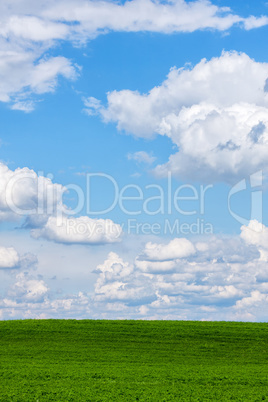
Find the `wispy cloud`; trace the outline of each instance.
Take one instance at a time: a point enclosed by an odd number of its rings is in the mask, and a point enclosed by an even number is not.
[[[148,153],[144,151],[137,151],[139,152],[132,153],[128,153],[127,156],[128,160],[133,160],[137,162],[138,163],[142,163],[147,165],[151,165],[155,162],[156,158],[151,154]]]

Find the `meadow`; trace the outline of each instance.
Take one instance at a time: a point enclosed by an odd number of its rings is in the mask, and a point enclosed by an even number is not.
[[[176,401],[268,401],[268,324],[261,323],[211,322],[171,321],[46,320],[0,321],[0,401]]]

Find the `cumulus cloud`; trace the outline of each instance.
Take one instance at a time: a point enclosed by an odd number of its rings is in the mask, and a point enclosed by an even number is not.
[[[182,68],[172,68],[164,82],[159,86],[153,88],[146,94],[141,94],[137,91],[124,90],[109,92],[107,100],[109,106],[101,111],[105,120],[117,122],[119,128],[140,137],[152,137],[155,133],[168,134],[172,127],[166,121],[166,117],[175,118],[179,111],[190,108],[194,105],[198,105],[205,102],[216,107],[230,107],[241,102],[266,107],[268,102],[264,89],[268,73],[268,64],[256,62],[244,53],[230,52],[223,52],[221,56],[209,60],[204,59],[191,69],[188,64]],[[202,115],[198,116],[198,109],[193,112],[202,120]],[[183,120],[187,119],[187,115]]]
[[[120,225],[116,224],[110,219],[93,219],[86,216],[82,216],[78,218],[56,217],[50,216],[44,226],[40,228],[32,229],[31,234],[33,238],[43,238],[60,243],[71,244],[97,244],[112,243],[120,241],[120,237],[122,233],[122,229]]]
[[[94,270],[97,275],[93,296],[82,292],[61,295],[53,293],[45,279],[31,273],[21,272],[17,274],[0,304],[2,318],[46,318],[51,317],[60,318],[131,318],[164,319],[243,320],[267,320],[268,265],[259,250],[267,244],[260,246],[260,240],[244,238],[245,227],[241,235],[229,237],[213,236],[191,240],[192,253],[174,254],[174,248],[168,246],[176,243],[158,243],[158,249],[165,250],[165,260],[156,260],[155,253],[147,252],[153,248],[145,244],[144,248],[133,261],[122,257],[114,252],[109,253],[105,261]],[[252,230],[258,223],[252,221],[246,230]],[[141,259],[146,255],[151,259]],[[178,243],[178,250],[183,245]]]
[[[146,244],[143,255],[145,259],[153,261],[161,261],[172,260],[187,257],[195,253],[195,249],[192,243],[188,240],[184,238],[176,238],[172,240],[167,244],[159,244],[150,242]]]
[[[16,281],[9,290],[8,295],[12,297],[17,301],[36,302],[40,302],[45,300],[43,299],[47,296],[49,289],[43,280],[38,280],[34,278],[30,275],[26,273],[19,273],[16,277]]]
[[[256,290],[251,292],[250,296],[242,298],[242,299],[237,301],[236,304],[236,308],[241,309],[242,309],[258,305],[263,305],[263,303],[268,302],[268,295],[266,294],[262,294],[260,291]]]
[[[36,95],[52,92],[56,89],[59,76],[73,81],[78,75],[79,68],[68,59],[62,56],[58,56],[52,57],[47,54],[50,48],[54,45],[56,40],[64,39],[68,33],[69,28],[63,24],[46,19],[41,17],[42,8],[44,7],[44,3],[40,2],[38,7],[34,6],[34,2],[22,1],[8,3],[2,3],[0,13],[0,82],[0,101],[10,103],[13,110],[20,110],[26,112],[32,111],[35,107]]]
[[[27,270],[28,271],[21,272],[16,275],[14,281],[8,288],[4,297],[0,299],[0,319],[20,319],[35,318],[39,319],[50,318],[89,318],[91,306],[91,300],[89,296],[81,291],[76,294],[67,294],[59,296],[59,292],[54,293],[46,282],[41,276]]]
[[[14,268],[18,267],[20,259],[18,254],[16,250],[12,247],[7,247],[9,248],[4,247],[0,247],[0,269],[7,268]]]
[[[265,261],[268,261],[268,229],[267,227],[256,220],[251,220],[253,221],[250,221],[248,226],[243,225],[241,228],[241,238],[249,245],[255,245],[260,251],[261,255],[261,259]]]
[[[155,297],[147,278],[135,275],[133,265],[127,262],[126,262],[115,253],[111,252],[108,256],[106,261],[98,266],[96,272],[100,273],[95,285],[94,302],[124,302],[128,305],[137,304],[143,304],[145,300],[154,300]]]
[[[57,242],[69,244],[73,243],[88,244],[100,244],[118,242],[122,233],[122,229],[120,225],[116,224],[110,219],[92,219],[86,216],[68,218],[68,214],[73,215],[73,213],[63,202],[63,195],[67,192],[67,188],[57,183],[53,183],[50,177],[38,176],[36,172],[26,167],[17,169],[13,171],[1,162],[0,164],[0,221],[14,221],[26,218],[23,225],[24,228],[31,228],[32,237],[37,238],[43,238]]]
[[[50,57],[46,56],[51,48],[63,41],[68,41],[81,44],[100,35],[113,31],[122,32],[133,32],[144,31],[168,34],[176,32],[191,32],[201,29],[210,29],[225,31],[235,25],[248,29],[258,28],[267,24],[267,16],[243,18],[233,13],[231,9],[214,5],[208,1],[199,0],[190,2],[179,0],[164,3],[152,0],[135,0],[127,1],[122,4],[115,1],[76,0],[60,1],[53,0],[45,1],[23,0],[2,2],[0,8],[0,102],[12,102],[12,109],[30,112],[34,107],[34,100],[30,98],[35,94],[40,94],[53,91],[57,84],[57,80],[60,75],[68,79],[74,79],[78,74],[77,67],[67,58],[60,56]],[[86,102],[86,109],[90,113],[95,110],[98,105],[91,101],[95,98],[90,98]]]
[[[9,271],[15,269],[29,269],[34,267],[37,263],[37,258],[34,254],[28,253],[21,255],[20,255],[14,247],[6,247],[0,246],[0,271],[1,269]]]
[[[56,318],[60,317],[69,318],[88,318],[88,314],[90,310],[90,297],[82,292],[75,294],[60,294],[59,289],[56,292],[51,290],[46,278],[36,272],[36,269],[38,269],[36,256],[27,253],[19,257],[19,262],[20,272],[13,270],[11,275],[9,275],[9,284],[0,300],[0,319],[43,318]]]
[[[220,181],[231,182],[261,169],[267,169],[268,137],[268,100],[266,88],[266,83],[268,75],[268,64],[256,62],[244,53],[230,52],[223,52],[221,56],[208,61],[204,59],[194,67],[174,68],[169,73],[167,78],[160,86],[152,88],[147,94],[141,94],[137,91],[124,90],[110,92],[107,97],[108,106],[97,109],[105,122],[116,122],[118,128],[139,137],[152,138],[157,134],[169,137],[177,148],[177,152],[171,155],[168,162],[163,165],[158,165],[154,171],[157,176],[165,176],[169,170],[177,177],[192,180]]]
[[[262,259],[258,243],[245,241],[243,235],[231,237],[212,236],[203,240],[190,242],[185,239],[175,239],[167,244],[157,244],[147,243],[141,254],[137,256],[133,263],[124,260],[114,253],[110,253],[103,265],[99,265],[97,271],[99,275],[95,287],[94,299],[96,308],[103,308],[108,303],[113,304],[120,303],[120,314],[130,314],[129,308],[136,306],[136,314],[143,314],[148,317],[172,317],[180,311],[182,318],[191,318],[201,317],[213,319],[229,319],[255,319],[263,316],[260,306],[262,302],[267,303],[268,277],[268,269],[267,262]],[[123,306],[127,307],[127,312],[125,313]]]
[[[25,216],[34,217],[41,215],[41,216],[54,213],[62,209],[63,205],[62,200],[62,195],[66,190],[61,184],[53,183],[50,178],[42,176],[38,176],[36,172],[26,167],[13,170],[9,169],[5,164],[0,163],[0,221],[11,220],[18,220]]]
[[[166,164],[157,166],[155,172],[159,177],[166,176],[168,171],[172,171],[177,176],[192,180],[219,181],[233,183],[243,177],[247,177],[258,170],[267,169],[268,139],[268,109],[254,104],[243,104],[239,103],[227,108],[218,108],[213,105],[203,104],[193,106],[181,112],[179,116],[175,117],[172,122],[176,127],[170,137],[176,141],[179,151],[170,157]],[[261,124],[264,129],[257,134],[257,128]],[[174,138],[180,132],[180,138]],[[169,119],[166,119],[165,124],[169,124]]]
[[[241,228],[241,235],[242,239],[244,239],[247,244],[254,244],[254,245],[263,247],[268,249],[268,228],[264,225],[256,220],[251,220],[248,226],[243,225]]]
[[[25,293],[21,292],[21,297],[19,297],[15,300],[11,293],[7,297],[0,301],[0,319],[41,319],[54,318],[77,319],[87,319],[92,317],[92,306],[90,297],[82,292],[64,297],[55,299],[50,297],[50,291],[46,292],[45,289],[48,289],[46,284],[39,284],[35,284],[35,291],[36,293],[38,287],[39,295],[33,293],[33,289],[30,290],[30,293]],[[34,286],[33,284],[27,284],[28,287]],[[44,294],[39,294],[44,291]],[[29,294],[28,298],[25,296]]]

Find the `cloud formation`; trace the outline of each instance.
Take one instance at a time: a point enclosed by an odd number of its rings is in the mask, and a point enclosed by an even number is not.
[[[146,244],[145,248],[143,252],[143,258],[147,260],[156,261],[161,261],[174,260],[174,259],[187,257],[195,253],[195,249],[192,243],[188,240],[184,238],[176,238],[172,240],[167,244],[159,244],[150,242]]]
[[[204,59],[192,68],[187,67],[171,70],[167,78],[160,86],[152,88],[147,94],[141,94],[137,91],[124,90],[107,93],[107,107],[98,108],[98,112],[106,122],[116,122],[118,129],[142,138],[152,138],[157,134],[169,137],[179,150],[170,156],[169,161],[165,164],[157,166],[154,171],[157,176],[161,177],[166,176],[169,170],[179,178],[191,180],[219,181],[232,182],[262,169],[267,169],[268,141],[268,95],[265,89],[268,75],[268,64],[256,62],[244,53],[230,52],[223,52],[221,56],[208,61]]]
[[[28,253],[21,255],[18,252],[14,247],[6,247],[0,246],[0,270],[4,270],[7,272],[13,272],[13,270],[21,270],[25,269],[34,268],[38,262],[37,258],[34,254]]]
[[[18,254],[16,250],[12,247],[7,247],[9,248],[4,247],[0,247],[0,269],[10,269],[18,267],[20,259]]]
[[[43,9],[41,15],[50,21],[59,23],[59,26],[54,26],[55,33],[58,37],[62,37],[65,33],[63,24],[67,22],[70,24],[76,22],[76,26],[71,25],[69,32],[81,39],[91,38],[108,31],[114,31],[135,32],[142,31],[168,33],[181,32],[191,32],[201,29],[212,29],[224,31],[236,24],[239,24],[246,29],[250,29],[266,25],[268,22],[268,18],[264,16],[259,18],[252,16],[248,18],[243,18],[232,13],[231,9],[227,7],[219,7],[213,4],[209,1],[198,1],[187,2],[183,0],[175,0],[167,2],[162,2],[151,0],[133,0],[127,1],[122,4],[114,1],[88,1],[84,0],[76,1],[69,0],[69,1],[48,2],[48,6]],[[46,31],[43,27],[43,35]]]
[[[37,238],[42,238],[60,243],[73,244],[100,244],[118,242],[122,233],[122,229],[120,225],[116,224],[110,219],[92,219],[86,216],[74,217],[72,212],[63,202],[63,195],[67,192],[67,188],[57,183],[53,183],[51,178],[42,176],[30,169],[26,167],[17,169],[13,171],[0,162],[0,220],[5,221],[20,221],[26,218],[24,222],[24,228],[31,228],[32,237]]]
[[[62,56],[51,57],[45,55],[45,47],[41,48],[36,45],[31,46],[27,43],[18,43],[3,39],[0,34],[0,102],[11,102],[11,108],[15,110],[21,110],[27,112],[34,110],[35,99],[35,95],[40,95],[54,91],[57,86],[59,75],[70,80],[74,80],[78,75],[78,68],[69,60]]]
[[[111,31],[118,32],[156,32],[166,34],[178,32],[191,32],[202,29],[209,29],[225,31],[235,25],[239,26],[247,30],[260,27],[268,24],[267,16],[244,18],[234,14],[231,9],[214,5],[208,1],[200,0],[188,2],[181,0],[175,0],[168,2],[160,2],[152,0],[135,0],[127,1],[121,4],[115,1],[76,0],[60,1],[53,0],[37,2],[33,0],[21,1],[12,0],[8,2],[2,2],[0,8],[0,102],[11,102],[13,109],[28,112],[33,111],[35,104],[35,95],[54,91],[57,85],[59,75],[71,81],[78,76],[79,68],[70,60],[60,55],[53,57],[49,55],[49,51],[63,41],[79,44],[83,44],[101,34],[106,34]]]
[[[35,279],[32,275],[23,272],[16,275],[16,280],[9,290],[8,295],[13,298],[18,302],[30,302],[38,303],[43,302],[48,293],[49,289],[44,281]]]
[[[99,277],[96,283],[94,299],[100,309],[108,303],[124,315],[124,309],[135,306],[146,317],[174,317],[179,311],[182,318],[192,319],[196,317],[210,319],[254,319],[264,317],[260,308],[261,302],[267,303],[268,275],[267,259],[263,260],[261,251],[254,238],[249,236],[245,239],[244,232],[251,232],[257,223],[252,221],[248,227],[243,227],[241,236],[225,238],[214,236],[202,240],[192,241],[181,238],[174,239],[166,244],[157,244],[147,243],[142,253],[136,257],[134,263],[127,262],[114,253],[110,253],[106,261],[98,267]],[[267,243],[264,249],[268,250]]]
[[[213,236],[190,240],[176,238],[168,242],[150,243],[145,244],[144,249],[132,260],[120,257],[118,253],[110,252],[104,262],[98,265],[94,272],[98,275],[93,294],[80,292],[76,294],[59,294],[51,290],[45,279],[28,270],[18,273],[0,303],[2,318],[115,318],[174,319],[267,321],[268,301],[268,259],[263,259],[262,250],[268,252],[267,242],[260,246],[253,230],[261,224],[253,220],[247,227],[241,227],[241,236]],[[178,244],[179,253],[173,253]],[[162,250],[161,256],[157,258],[158,250]],[[265,233],[268,228],[263,226]]]
[[[49,214],[55,214],[63,208],[62,197],[63,194],[66,190],[62,185],[55,183],[48,177],[38,176],[36,172],[26,167],[13,170],[9,169],[7,165],[0,163],[0,186],[1,190],[0,195],[0,221],[20,220],[27,215],[33,219],[40,217],[44,217]]]
[[[93,219],[86,216],[82,216],[77,218],[58,217],[49,217],[44,226],[40,228],[32,229],[31,234],[33,238],[42,238],[60,243],[69,244],[101,244],[114,243],[120,241],[120,237],[122,233],[122,229],[120,225],[115,223],[109,219]]]

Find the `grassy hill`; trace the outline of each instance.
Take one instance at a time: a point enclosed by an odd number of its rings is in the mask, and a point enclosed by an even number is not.
[[[268,400],[268,324],[208,322],[155,321],[29,320],[23,321],[0,321],[0,401],[176,401],[257,401]]]

